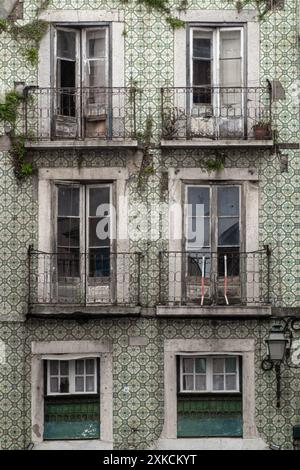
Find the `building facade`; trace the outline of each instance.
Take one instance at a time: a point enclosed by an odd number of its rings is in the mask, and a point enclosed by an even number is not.
[[[0,441],[2,449],[50,448],[149,449],[265,449],[275,445],[288,450],[296,446],[296,427],[300,422],[300,367],[299,299],[299,1],[263,1],[259,14],[251,3],[238,11],[234,1],[214,0],[162,3],[159,8],[147,1],[56,0],[44,1],[5,2],[1,8],[0,37],[1,100],[0,109],[0,201],[1,293],[0,316]],[[291,346],[289,357],[278,371],[267,359],[266,340],[272,327],[280,325]]]

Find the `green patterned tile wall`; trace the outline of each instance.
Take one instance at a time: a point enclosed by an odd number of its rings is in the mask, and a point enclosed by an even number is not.
[[[30,341],[35,340],[58,340],[111,338],[114,343],[114,439],[116,448],[147,447],[159,437],[163,423],[163,339],[179,337],[255,338],[257,342],[256,394],[257,424],[260,433],[268,441],[290,448],[292,444],[292,425],[300,420],[300,390],[299,373],[286,369],[283,373],[283,402],[280,411],[275,408],[275,377],[273,372],[262,373],[259,366],[265,347],[263,341],[272,322],[253,320],[220,321],[202,320],[112,319],[92,321],[83,324],[59,321],[35,321],[23,322],[27,310],[28,286],[27,249],[30,244],[37,246],[38,230],[37,221],[38,199],[36,176],[31,177],[20,183],[16,181],[9,153],[0,148],[0,320],[0,338],[6,346],[6,362],[0,364],[0,440],[2,448],[24,448],[30,441]],[[226,152],[226,168],[257,167],[260,178],[260,199],[259,230],[260,244],[270,244],[273,250],[271,288],[274,304],[278,307],[300,307],[299,242],[300,220],[300,152],[296,150],[284,150],[289,160],[288,172],[281,174],[279,156],[272,151],[231,149]],[[158,132],[160,125],[160,87],[174,85],[174,34],[160,14],[156,13],[133,1],[123,4],[117,1],[81,0],[51,0],[48,9],[96,10],[115,9],[125,12],[125,72],[126,86],[135,83],[144,90],[142,105],[136,111],[143,124],[139,130],[143,131],[147,117],[153,116],[154,128]],[[299,8],[297,0],[286,0],[284,9],[271,14],[260,25],[260,62],[262,84],[267,78],[280,80],[286,91],[286,100],[274,103],[273,123],[278,131],[278,142],[299,143],[299,83],[299,51],[297,27]],[[131,249],[146,252],[142,267],[142,303],[153,307],[157,301],[159,282],[157,275],[158,250],[165,247],[166,229],[163,223],[164,213],[151,228],[149,213],[144,214],[145,224],[138,225],[130,207],[137,203],[147,201],[148,207],[167,201],[167,190],[163,185],[163,173],[170,167],[200,167],[202,158],[208,154],[203,150],[162,150],[157,146],[149,152],[156,172],[147,179],[146,187],[141,191],[135,179],[130,181],[130,195],[129,222],[132,233],[139,231],[141,235],[139,243],[131,240]],[[37,70],[22,57],[20,46],[5,32],[0,34],[0,96],[17,82],[37,85]],[[86,152],[80,165],[95,168],[118,166],[126,167],[129,157],[136,158],[132,153],[116,150],[97,150]],[[75,150],[37,151],[32,157],[37,167],[77,167],[79,157]],[[234,9],[233,3],[225,0],[188,1],[188,10],[205,9],[209,10]],[[127,341],[129,335],[144,335],[150,339],[146,348],[130,348]],[[38,1],[24,0],[24,23],[35,17]],[[147,242],[147,234],[153,227],[156,235],[151,242]],[[125,395],[122,391],[124,384],[130,384],[130,393]]]

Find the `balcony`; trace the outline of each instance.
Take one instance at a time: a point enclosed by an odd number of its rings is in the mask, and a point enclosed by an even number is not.
[[[136,110],[135,112],[137,90],[133,88],[51,88],[41,88],[29,87],[24,90],[27,96],[25,107],[25,134],[27,141],[27,147],[35,148],[68,147],[127,147],[136,146],[135,136],[136,132]]]
[[[206,251],[200,252],[160,252],[160,296],[160,305],[157,311],[158,315],[209,315],[213,313],[217,315],[226,316],[234,315],[251,316],[258,313],[270,315],[270,271],[271,253],[267,245],[263,250],[249,253],[222,250],[222,252],[215,253]]]
[[[273,146],[271,123],[271,91],[269,87],[264,88],[252,87],[189,87],[187,88],[167,88],[161,89],[162,140],[162,147],[224,147],[228,145],[238,147],[269,147]]]
[[[29,260],[29,314],[74,314],[80,313],[103,314],[134,314],[139,313],[140,288],[139,284],[140,274],[140,253],[113,253],[103,250],[93,254],[83,253],[78,254],[71,251],[62,253],[44,253],[30,249],[28,254]]]

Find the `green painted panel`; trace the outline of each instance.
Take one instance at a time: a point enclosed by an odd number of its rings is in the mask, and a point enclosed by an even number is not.
[[[220,397],[216,398],[206,397],[196,398],[178,398],[177,409],[177,433],[178,437],[215,437],[219,436],[242,437],[242,401],[241,397],[232,397],[228,398]]]
[[[100,421],[85,421],[51,421],[45,422],[44,431],[44,440],[59,439],[95,439],[100,438]]]
[[[242,415],[219,415],[211,416],[196,414],[190,416],[186,415],[178,414],[177,425],[177,433],[178,437],[216,437],[220,436],[235,437],[242,437]]]
[[[99,398],[93,399],[63,399],[59,398],[46,399],[45,406],[45,414],[44,439],[94,439],[100,437],[100,411]]]

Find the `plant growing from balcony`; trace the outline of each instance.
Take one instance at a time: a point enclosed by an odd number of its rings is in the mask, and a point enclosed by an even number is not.
[[[255,139],[257,140],[261,140],[270,139],[271,137],[271,124],[269,119],[264,117],[260,119],[252,126],[252,127],[254,134]]]
[[[267,14],[274,9],[278,9],[284,7],[285,0],[239,0],[235,3],[237,11],[240,13],[245,7],[250,6],[254,6],[256,9],[258,14],[258,18],[260,21],[264,20]]]
[[[135,0],[138,5],[143,5],[150,10],[154,10],[161,13],[168,25],[174,30],[185,26],[185,22],[175,16],[173,16],[170,4],[170,0]],[[187,0],[182,0],[177,8],[178,12],[186,10],[187,6]],[[127,4],[131,1],[129,0],[121,0],[122,3]]]

